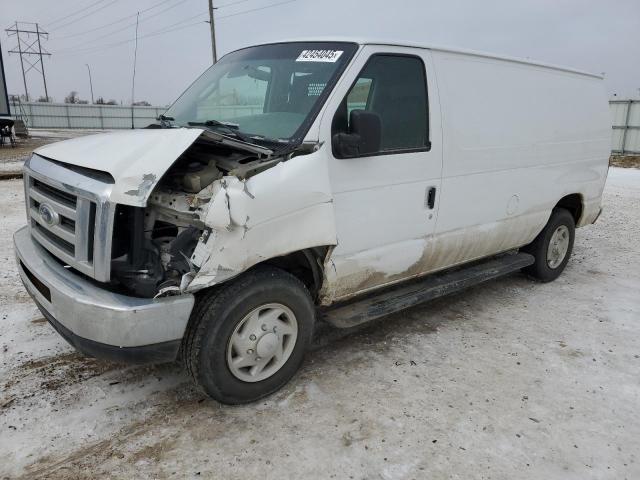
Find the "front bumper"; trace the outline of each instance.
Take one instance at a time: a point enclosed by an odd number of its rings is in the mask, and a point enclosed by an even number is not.
[[[108,291],[97,284],[67,269],[32,239],[27,226],[14,233],[14,246],[21,278],[27,290],[49,322],[70,344],[83,353],[100,358],[137,363],[156,362],[175,361],[194,303],[194,296],[189,294],[158,299],[150,299],[130,297]]]

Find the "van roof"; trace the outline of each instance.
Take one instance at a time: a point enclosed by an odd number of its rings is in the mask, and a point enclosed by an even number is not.
[[[360,45],[376,45],[406,47],[423,49],[469,55],[518,63],[546,68],[592,77],[600,79],[604,79],[603,75],[562,66],[527,59],[472,50],[434,45],[426,45],[415,42],[403,41],[392,41],[385,39],[378,39],[358,37],[343,37],[324,37],[300,38],[269,42],[267,43],[312,42],[343,42],[356,43]]]

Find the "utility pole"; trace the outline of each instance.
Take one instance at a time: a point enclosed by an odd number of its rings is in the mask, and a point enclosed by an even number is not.
[[[138,37],[139,11],[138,11],[136,19],[135,42],[134,57],[133,70],[132,83],[131,106],[131,128],[133,129],[135,128],[134,121],[134,105],[135,87],[135,83],[136,67],[137,59]]]
[[[26,75],[32,68],[42,74],[46,100],[49,101],[44,65],[43,60],[43,56],[51,56],[51,54],[42,48],[41,37],[48,39],[48,33],[40,29],[39,23],[23,22],[16,21],[13,27],[5,30],[9,36],[16,36],[17,46],[7,53],[19,53],[26,99],[29,100],[29,95],[27,86]],[[31,60],[31,55],[39,57],[34,61]],[[25,71],[25,63],[29,65]],[[35,40],[31,37],[35,34]],[[31,26],[35,26],[35,30]]]
[[[88,70],[90,86],[91,97],[92,103],[92,104],[96,103],[94,101],[94,99],[92,84],[91,71],[89,65],[90,64],[85,64]]]
[[[217,51],[215,31],[215,25],[214,10],[216,9],[213,5],[213,0],[208,0],[209,6],[209,19],[211,35],[212,52],[213,62],[214,64],[217,63]]]

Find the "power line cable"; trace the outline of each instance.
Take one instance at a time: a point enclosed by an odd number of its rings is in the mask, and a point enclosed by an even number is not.
[[[298,1],[296,0],[287,0],[282,2],[272,4],[261,7],[251,9],[238,12],[231,14],[216,17],[217,19],[221,19],[228,18],[249,13],[266,9],[291,3]]]
[[[228,3],[214,7],[215,9],[219,9],[228,7],[243,3],[245,3],[253,0],[239,0],[237,1]]]
[[[172,28],[200,16],[206,15],[206,11],[199,14],[188,18],[187,18],[158,30],[139,36],[138,39],[146,38],[168,33],[204,23],[204,18],[200,21],[186,25],[180,26],[176,28]],[[62,52],[61,55],[66,56],[81,54],[88,54],[132,42],[135,40],[128,39],[108,44],[99,45],[82,49]]]
[[[94,53],[106,49],[133,42],[130,38],[122,41],[85,48],[64,50],[59,54],[68,56],[73,55]],[[138,37],[140,39],[151,37],[168,33],[201,24],[203,22],[198,22],[176,28],[172,28],[197,17],[208,14],[208,12],[202,12],[202,13],[167,26],[162,29],[145,34]],[[295,2],[298,0],[288,0],[280,2],[231,14],[219,17],[218,19],[233,17],[282,5]]]
[[[47,27],[55,24],[62,20],[64,20],[71,17],[83,12],[98,4],[103,2],[107,0],[99,0],[93,3],[92,3],[86,7],[79,10],[74,11],[73,13],[69,14],[47,23],[46,25]]]
[[[75,37],[89,33],[92,33],[98,30],[114,25],[130,18],[135,18],[137,14],[136,13],[123,17],[106,24],[86,30],[79,32],[74,33],[63,36],[55,37],[55,39],[63,39]],[[174,0],[162,0],[162,1],[146,9],[140,10],[141,14],[145,12],[149,11]]]
[[[118,1],[119,0],[112,0],[112,1],[106,4],[95,10],[89,12],[82,16],[72,20],[59,26],[55,27],[53,31],[56,31],[67,26],[77,22],[81,20],[97,13],[112,5]]]
[[[156,17],[184,3],[189,0],[182,0],[177,3],[152,14],[144,18],[138,22],[134,22],[123,26],[117,29],[89,40],[83,41],[82,44],[83,45],[97,41],[111,36],[116,33],[118,33],[127,29],[135,26],[139,23],[142,23],[146,21]],[[67,51],[76,47],[72,46],[60,51]]]
[[[73,52],[61,55],[69,57],[81,55],[90,55],[97,54],[103,51],[119,46],[129,43],[133,42],[133,40],[122,40],[124,41],[117,42],[106,47],[102,47],[88,51],[78,52]],[[203,20],[189,24],[177,27],[169,30],[157,32],[138,37],[139,39],[161,35],[203,24],[207,21],[203,19]]]
[[[98,30],[112,26],[130,18],[135,18],[138,14],[132,14],[100,26],[80,32],[63,36],[55,36],[50,40],[58,40],[80,36],[89,33],[93,33]],[[131,27],[135,26],[136,22],[133,22],[115,30],[113,30],[106,34],[83,42],[83,45],[107,37]],[[186,2],[188,0],[183,0],[162,10],[140,20],[141,23],[158,16],[167,11],[177,6]],[[164,0],[156,4],[140,11],[140,14],[154,9],[174,0]],[[224,8],[247,2],[253,0],[239,0],[215,8]],[[64,51],[75,48],[74,46],[61,50]]]

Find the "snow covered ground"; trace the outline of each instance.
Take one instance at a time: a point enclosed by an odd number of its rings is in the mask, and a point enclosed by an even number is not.
[[[322,332],[301,373],[282,391],[257,405],[225,408],[198,393],[178,366],[132,367],[95,361],[75,354],[42,318],[18,281],[10,240],[12,232],[25,222],[20,180],[0,181],[1,216],[0,257],[5,268],[0,278],[0,477],[45,478],[358,478],[629,479],[640,478],[640,250],[640,170],[611,168],[602,216],[597,224],[578,231],[574,255],[564,275],[553,284],[540,285],[517,274],[391,317],[347,336],[335,331]]]

